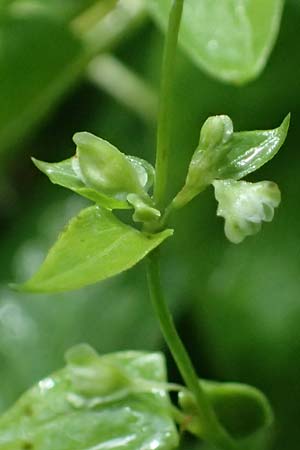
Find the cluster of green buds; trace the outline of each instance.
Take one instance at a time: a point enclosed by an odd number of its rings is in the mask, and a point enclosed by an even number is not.
[[[48,175],[52,182],[64,186],[93,201],[106,209],[134,209],[133,220],[137,222],[147,223],[160,219],[160,212],[154,206],[152,199],[148,192],[154,181],[154,169],[151,164],[141,158],[125,155],[114,146],[105,140],[87,132],[79,132],[74,135],[73,139],[77,147],[76,153],[73,157],[58,163],[48,163],[32,159],[36,166],[43,172]]]
[[[191,159],[184,186],[169,205],[167,211],[181,208],[210,185],[214,186],[216,199],[219,203],[217,214],[225,218],[225,233],[230,242],[239,243],[247,236],[259,231],[262,221],[269,221],[273,219],[274,209],[280,204],[280,191],[274,183],[269,182],[251,183],[239,180],[264,165],[275,155],[285,140],[289,124],[289,116],[287,116],[279,127],[271,130],[243,132],[234,132],[232,120],[226,114],[208,118],[201,129],[199,143]],[[32,159],[38,168],[49,176],[52,182],[62,185],[91,200],[107,210],[124,209],[133,209],[133,221],[143,224],[144,229],[155,230],[162,228],[164,221],[163,211],[158,210],[151,195],[151,189],[155,181],[155,171],[151,164],[140,158],[126,155],[108,142],[87,132],[75,133],[73,139],[77,147],[75,156],[58,163],[48,163]]]
[[[266,181],[255,183],[240,181],[243,177],[258,169],[275,155],[285,140],[289,124],[289,116],[287,116],[281,125],[276,129],[264,131],[234,132],[232,121],[228,116],[221,115],[208,118],[201,129],[199,144],[191,159],[184,186],[172,202],[172,207],[176,209],[181,208],[210,185],[214,186],[216,199],[219,203],[217,214],[225,218],[225,234],[232,243],[240,243],[246,236],[259,232],[262,221],[271,221],[274,214],[274,208],[280,204],[280,191],[275,183]]]

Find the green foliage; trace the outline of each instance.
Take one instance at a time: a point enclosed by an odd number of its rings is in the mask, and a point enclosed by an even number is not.
[[[293,368],[289,360],[296,362],[298,351],[295,344],[296,332],[290,328],[288,307],[293,318],[293,324],[297,324],[297,318],[294,312],[297,301],[295,295],[294,306],[290,305],[288,299],[292,283],[297,293],[296,275],[287,276],[288,269],[278,267],[274,275],[272,270],[276,256],[276,248],[280,247],[280,254],[286,262],[290,261],[289,254],[294,254],[294,263],[297,259],[296,249],[297,234],[285,236],[285,231],[290,229],[290,225],[282,226],[282,214],[280,220],[282,233],[273,234],[274,239],[261,246],[252,240],[252,245],[244,247],[237,253],[239,257],[222,259],[224,253],[235,256],[222,240],[217,239],[217,228],[210,222],[211,216],[209,197],[204,195],[200,206],[191,213],[189,208],[177,221],[176,226],[179,237],[175,250],[167,249],[166,278],[168,285],[168,297],[173,298],[175,307],[178,299],[182,300],[176,310],[178,314],[185,311],[182,329],[188,316],[196,322],[202,320],[202,304],[206,312],[205,318],[210,320],[191,330],[193,341],[189,347],[195,350],[195,362],[199,359],[199,348],[194,342],[199,336],[198,328],[201,328],[201,346],[200,353],[207,350],[207,358],[208,367],[204,368],[218,376],[226,369],[229,378],[238,379],[241,372],[246,382],[261,376],[261,371],[274,366],[278,368],[280,364],[276,363],[277,353],[282,356],[284,348],[287,362],[284,373],[277,376],[283,379],[282,385],[276,378],[278,370],[273,373],[270,368],[271,377],[264,384],[269,386],[275,383],[273,397],[281,395],[281,400],[276,404],[281,413],[280,425],[286,438],[290,435],[293,420],[289,420],[294,411],[288,408],[289,401],[287,390],[283,388],[288,380],[293,382]],[[34,295],[31,301],[29,295],[22,296],[17,293],[10,293],[5,289],[1,289],[0,314],[1,336],[0,352],[2,391],[10,390],[11,394],[1,393],[0,406],[7,404],[7,400],[17,396],[21,390],[39,376],[49,372],[48,367],[55,368],[62,352],[62,347],[67,348],[69,340],[93,340],[104,349],[139,347],[147,348],[158,343],[158,334],[148,316],[143,296],[140,298],[138,277],[139,271],[134,270],[128,277],[119,277],[101,286],[96,286],[81,293],[64,294],[57,296],[49,296],[39,302]],[[270,125],[276,124],[282,112],[290,109],[289,102],[291,98],[296,101],[298,97],[291,78],[287,76],[288,69],[294,74],[297,67],[296,48],[285,42],[281,47],[281,58],[272,61],[271,69],[266,72],[266,77],[251,87],[238,90],[227,86],[220,87],[194,70],[182,57],[180,61],[181,67],[180,77],[178,82],[181,92],[177,99],[176,108],[170,112],[170,118],[175,119],[174,133],[175,137],[172,151],[173,159],[170,173],[174,186],[182,180],[182,168],[187,164],[185,150],[195,145],[193,127],[202,119],[215,111],[228,112],[241,129],[253,129],[267,119]],[[194,180],[189,193],[190,199],[193,188],[196,196],[205,178],[205,186],[210,183],[214,185],[220,204],[217,212],[225,216],[226,224],[230,223],[228,236],[239,240],[257,229],[257,220],[270,220],[275,206],[279,203],[280,192],[268,182],[264,182],[252,185],[245,182],[238,182],[241,159],[243,165],[242,147],[253,164],[253,169],[246,165],[249,171],[255,170],[274,155],[285,138],[288,125],[288,119],[278,129],[260,132],[233,132],[231,119],[227,116],[216,116],[209,119],[203,126],[202,147],[206,149],[206,171],[202,170],[203,177],[197,177],[197,169],[189,180]],[[133,220],[142,224],[141,228],[148,231],[161,230],[168,226],[169,215],[158,209],[151,197],[151,189],[154,179],[154,169],[143,160],[122,154],[114,147],[119,163],[113,164],[114,167],[103,166],[98,154],[90,156],[86,154],[81,159],[83,170],[80,166],[79,158],[74,157],[59,163],[46,163],[35,160],[35,164],[54,182],[68,188],[99,205],[92,208],[102,211],[105,217],[111,217],[119,223],[109,210],[133,208]],[[71,104],[68,111],[63,110],[65,122],[58,117],[58,123],[52,124],[48,122],[46,129],[42,129],[41,141],[37,140],[30,150],[30,154],[36,154],[34,148],[40,148],[39,158],[48,159],[48,149],[55,149],[55,157],[65,158],[65,152],[58,149],[56,137],[63,142],[65,131],[69,136],[76,129],[93,129],[103,136],[108,136],[112,142],[121,142],[120,147],[140,155],[145,158],[149,147],[149,134],[145,128],[118,109],[104,96],[98,96],[94,87],[81,84],[82,88],[78,97],[72,97],[76,104]],[[99,362],[92,351],[79,347],[69,353],[67,366],[71,374],[70,379],[77,393],[67,398],[73,408],[99,408],[111,401],[125,401],[128,389],[133,387],[129,375],[111,362]],[[226,390],[224,385],[219,387],[210,383],[214,388],[217,397],[210,396],[206,381],[204,383],[206,394],[217,410],[218,417],[225,428],[237,438],[245,436],[261,425],[268,425],[267,409],[257,407],[260,400],[249,394],[249,399],[244,391],[240,396],[233,384],[230,389],[232,396],[223,395]],[[67,21],[91,3],[87,0],[59,2],[55,1],[48,5],[38,1],[17,0],[13,6],[12,11],[18,11],[19,17],[32,19],[32,12],[40,2],[40,9],[35,9],[35,17],[41,17],[38,11],[43,11],[43,18],[54,22],[58,21],[62,29],[66,30],[66,40],[70,37]],[[151,32],[150,27],[137,34],[137,40],[122,43],[116,57],[126,60],[147,78],[153,77],[156,65],[152,63],[159,54],[153,43],[157,39],[148,39]],[[255,52],[261,46],[269,31],[274,37],[280,17],[281,2],[250,2],[238,4],[246,8],[250,25],[268,25],[260,27],[261,33],[251,35],[251,42],[255,40]],[[63,93],[67,91],[74,80],[87,63],[86,55],[49,106],[47,102],[35,111],[35,119],[25,127],[26,121],[31,113],[31,101],[35,101],[35,95],[26,97],[27,103],[27,111],[20,122],[21,126],[16,128],[15,138],[20,141],[57,102]],[[26,240],[27,244],[20,254],[27,255],[25,259],[27,263],[27,276],[48,245],[44,241],[33,253],[28,239],[36,241],[36,235],[44,237],[48,224],[43,223],[40,227],[28,227]],[[83,249],[82,234],[78,233],[77,239],[70,239],[62,249],[63,258],[73,249],[82,249],[81,258],[90,247],[98,251],[98,247],[91,242],[87,248]],[[222,43],[230,41],[232,35],[240,34],[242,38],[245,29],[241,30],[238,26],[228,29],[227,16],[223,11],[222,21],[227,28],[225,38]],[[266,439],[245,444],[243,438],[242,450],[265,450],[269,447]],[[286,183],[288,177],[286,168],[283,163],[277,175],[284,191],[296,192],[295,186],[289,190]],[[237,152],[228,152],[228,159],[218,158],[230,137],[236,144]],[[89,13],[82,18],[78,16],[71,25],[76,34],[87,18],[95,20]],[[274,293],[272,283],[269,278],[274,281],[277,277],[285,287],[275,283],[279,292],[286,292],[285,306],[278,292]],[[24,222],[23,214],[16,213],[13,220],[23,234]],[[37,192],[42,198],[43,208],[47,208],[44,186],[37,181]],[[211,71],[216,76],[228,80],[224,75],[228,68],[224,60],[218,69],[218,73]],[[105,26],[97,40],[97,48],[102,49],[106,44]],[[199,304],[199,318],[195,313],[196,307],[190,313],[191,299],[201,297]],[[7,278],[9,256],[12,252],[6,252],[2,258],[5,274],[1,276]],[[184,415],[185,423],[192,424],[199,431],[200,436],[198,417],[195,413],[191,421]],[[255,57],[244,80],[239,73],[238,82],[248,79],[252,70],[257,70]],[[87,446],[105,448],[112,445],[110,440],[108,445],[106,442],[89,442]],[[272,340],[278,329],[282,329],[282,340],[277,337],[276,353],[272,345]],[[86,106],[91,115],[83,114],[77,119],[76,112],[84,108],[77,108],[78,104]],[[250,249],[249,268],[243,263],[244,248]],[[296,223],[294,196],[285,196],[293,207],[288,206],[295,216]],[[109,173],[107,181],[111,190],[107,190],[100,179],[102,175]],[[150,236],[120,222],[121,225],[143,237]],[[110,21],[110,29],[114,34],[119,28],[118,22]],[[259,61],[263,66],[270,48],[266,43],[264,55]],[[206,293],[207,284],[220,291],[214,297],[210,290]],[[294,179],[297,179],[297,162],[294,154],[291,166],[295,166]],[[256,12],[270,7],[278,8],[276,13],[269,9],[268,14]],[[25,196],[26,182],[21,173],[20,182]],[[283,321],[289,330],[289,339],[285,340]],[[287,251],[282,241],[289,243],[295,253]],[[33,208],[31,195],[29,202],[24,204],[23,209]],[[245,62],[248,56],[240,45],[239,50]],[[243,294],[249,292],[250,301],[245,305]],[[274,325],[273,317],[277,310],[281,310],[278,314],[278,323]],[[115,0],[99,2],[100,11],[103,4],[113,4]],[[111,145],[101,140],[101,147],[111,149]],[[19,159],[12,170],[18,169],[23,164]],[[116,251],[112,256],[113,261],[119,261],[119,255]],[[75,268],[75,274],[73,278],[77,281],[80,267]],[[202,341],[202,332],[207,338],[207,349]],[[73,258],[64,266],[73,269]],[[157,234],[150,233],[153,238],[164,235],[167,231]],[[141,54],[140,62],[138,57],[130,60],[137,50],[136,55]],[[129,215],[125,212],[119,215],[127,220]],[[192,12],[194,17],[198,5],[194,4]],[[16,449],[15,443],[10,443],[8,449]],[[265,324],[268,331],[259,335],[259,330],[264,330]],[[209,19],[201,29],[209,28]],[[114,81],[122,88],[122,79]],[[226,302],[233,306],[233,311],[225,306]],[[274,251],[271,256],[267,253],[271,246]],[[198,269],[200,257],[202,266],[200,274]],[[108,263],[101,273],[112,267]],[[99,317],[98,326],[94,323],[95,316]],[[11,76],[12,86],[15,86],[15,77]],[[199,155],[200,167],[203,161],[203,155]],[[30,441],[22,442],[24,447],[29,446]],[[145,441],[133,444],[139,448]],[[297,396],[290,395],[295,405]],[[240,266],[243,282],[240,282],[239,271]],[[252,338],[258,329],[259,338]],[[291,342],[293,350],[290,355],[290,346],[286,344]],[[267,359],[261,349],[267,349]],[[183,449],[190,448],[188,444],[183,443]],[[113,176],[117,173],[116,167],[120,168],[118,177]],[[127,252],[130,260],[132,246]],[[77,43],[81,47],[80,40],[72,37]],[[15,379],[24,380],[19,384],[15,383]],[[252,159],[256,151],[260,157]],[[25,50],[19,45],[19,54]],[[179,265],[188,267],[184,272]],[[214,308],[212,300],[220,306]],[[210,444],[204,444],[204,448],[211,448]],[[89,255],[83,258],[86,265]],[[262,153],[258,152],[258,147],[263,147]],[[129,168],[128,161],[133,166],[133,171]],[[147,51],[147,63],[143,56]],[[7,144],[3,153],[11,147]],[[261,351],[261,359],[255,357]],[[54,273],[54,262],[50,272]],[[109,163],[114,159],[111,153],[112,158],[108,158]],[[215,298],[225,300],[224,304]],[[289,86],[290,94],[285,95]],[[11,143],[15,143],[13,133]],[[188,111],[184,108],[189,102]],[[274,232],[275,226],[268,229]],[[234,366],[236,360],[242,361]],[[268,179],[268,173],[262,177]],[[224,272],[220,279],[220,270]],[[238,320],[232,320],[232,314]],[[186,5],[193,3],[186,0]],[[96,297],[101,300],[96,304]],[[231,363],[237,371],[232,370]],[[32,27],[33,35],[36,27]],[[160,391],[165,392],[166,386]],[[245,415],[248,408],[249,416]],[[229,54],[222,50],[225,56]],[[19,254],[14,259],[19,260]],[[287,374],[292,374],[292,380]],[[38,91],[39,84],[35,83]],[[244,418],[243,423],[238,420]],[[210,28],[209,32],[216,31]],[[110,93],[114,95],[113,88]],[[236,230],[237,223],[240,228]],[[21,6],[18,10],[17,3]],[[93,36],[93,31],[88,36]],[[267,296],[270,300],[266,303]],[[89,303],[94,298],[93,304]],[[184,89],[186,80],[188,83]]]
[[[98,356],[89,346],[79,346],[68,353],[66,367],[41,381],[22,396],[16,404],[0,418],[0,435],[1,449],[6,450],[28,449],[45,450],[56,448],[62,450],[83,450],[87,448],[134,450],[147,447],[167,450],[177,447],[178,443],[177,431],[170,416],[170,406],[168,395],[162,390],[156,389],[156,392],[140,393],[134,392],[135,380],[157,383],[166,381],[166,374],[163,356],[158,353],[132,352],[121,352],[110,355]],[[124,388],[123,379],[130,379],[133,387],[113,399],[112,394]]]
[[[73,157],[57,163],[49,163],[32,158],[33,163],[44,173],[48,176],[52,183],[65,187],[82,196],[100,205],[109,209],[126,209],[131,206],[126,201],[112,197],[109,197],[104,194],[89,187],[87,187],[79,175],[76,169],[77,161]]]
[[[149,234],[143,233],[121,222],[109,211],[97,206],[92,206],[84,210],[71,221],[49,253],[46,259],[36,274],[24,284],[17,288],[23,291],[38,292],[57,292],[75,289],[103,280],[130,268],[168,237],[172,235],[172,230],[168,230],[155,234]]]
[[[275,41],[279,28],[284,0],[251,0],[247,1],[225,0],[221,2],[217,0],[186,0],[180,35],[180,41],[184,49],[194,62],[213,76],[223,81],[240,84],[256,78],[264,67]],[[160,25],[166,26],[171,0],[146,0],[150,10]]]
[[[152,186],[154,179],[154,170],[150,163],[144,160],[132,156],[128,156],[122,153],[115,147],[108,142],[87,132],[76,133],[73,139],[77,146],[77,152],[75,156],[66,160],[56,163],[49,163],[37,160],[32,158],[35,165],[44,173],[49,177],[52,182],[72,190],[78,194],[83,196],[108,209],[127,209],[131,207],[131,204],[127,202],[128,195],[135,193],[138,197],[139,201],[145,200],[151,202],[150,198],[147,194],[147,190]]]
[[[233,242],[238,243],[242,241],[245,236],[259,232],[261,220],[270,221],[273,217],[273,209],[280,203],[280,194],[276,185],[265,182],[254,185],[235,181],[253,172],[273,158],[285,141],[289,125],[289,116],[287,116],[279,127],[273,130],[262,131],[234,132],[231,119],[227,116],[215,116],[207,119],[201,130],[199,144],[191,160],[184,186],[174,199],[172,205],[176,208],[182,207],[200,193],[210,184],[214,185],[217,199],[220,203],[218,214],[226,218],[225,231],[226,236]]]

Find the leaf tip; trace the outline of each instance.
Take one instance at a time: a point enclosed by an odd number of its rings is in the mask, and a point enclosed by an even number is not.
[[[34,292],[28,287],[26,282],[24,283],[17,283],[11,282],[13,283],[9,283],[9,285],[8,285],[10,289],[16,292],[22,293],[23,292]]]
[[[288,129],[289,129],[291,117],[291,113],[289,112],[284,119],[281,125],[281,126],[287,134]]]
[[[48,292],[41,289],[39,288],[37,284],[36,287],[34,282],[32,282],[32,279],[30,279],[22,283],[9,283],[8,287],[16,292],[23,293],[39,294],[37,293]]]
[[[42,163],[44,162],[33,157],[31,157],[31,160],[34,165],[40,170],[42,171],[44,163]]]

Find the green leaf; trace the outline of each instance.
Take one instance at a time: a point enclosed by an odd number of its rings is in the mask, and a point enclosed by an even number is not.
[[[213,183],[215,190],[215,194],[216,198],[219,203],[217,215],[225,218],[225,236],[232,242],[237,244],[243,241],[245,237],[256,233],[260,230],[262,221],[268,222],[272,221],[274,214],[274,208],[279,206],[281,195],[278,187],[274,182],[265,181],[254,183],[232,180],[217,180]]]
[[[71,220],[65,231],[61,234],[38,271],[30,280],[17,288],[23,291],[40,292],[56,292],[76,289],[108,278],[130,268],[143,258],[152,250],[159,245],[168,237],[172,235],[173,231],[169,229],[156,234],[145,234],[121,222],[110,212],[98,206],[93,206],[80,212],[80,214]]]
[[[159,389],[151,393],[127,392],[116,401],[105,398],[105,387],[108,382],[111,389],[119,390],[117,381],[113,388],[107,370],[101,373],[102,368],[112,367],[130,380],[134,387],[136,379],[151,382],[165,382],[166,378],[165,361],[160,353],[124,352],[100,356],[87,346],[79,346],[72,349],[68,356],[67,367],[41,381],[21,397],[14,406],[0,418],[0,436],[1,450],[31,449],[40,450],[77,450],[98,449],[133,450],[151,448],[166,450],[178,447],[178,435],[171,416],[169,398],[165,391]],[[79,368],[81,380],[86,389],[90,387],[87,398],[74,380],[78,380],[78,372]],[[96,402],[92,407],[91,400],[95,391],[98,399],[101,392],[104,400],[102,404]],[[96,373],[100,378],[93,378]]]
[[[274,157],[285,141],[289,127],[290,115],[287,116],[279,127],[271,130],[236,132],[233,131],[233,125],[231,119],[227,116],[221,115],[208,118],[201,129],[199,144],[191,160],[185,184],[183,188],[177,195],[173,201],[175,207],[180,208],[203,190],[216,179],[233,179],[238,180],[255,171]]]
[[[217,173],[217,178],[229,178],[240,179],[255,171],[274,157],[285,141],[289,127],[290,119],[290,115],[288,115],[278,128],[267,130],[261,130],[241,132],[237,132],[233,133],[232,137],[224,146],[224,159],[218,168]]]
[[[52,183],[65,187],[86,198],[108,209],[126,209],[131,208],[127,201],[115,199],[114,197],[110,197],[86,186],[79,176],[78,172],[74,168],[74,157],[73,157],[63,161],[55,163],[49,163],[32,158],[32,160],[38,169],[48,176]]]
[[[83,69],[86,61],[85,51],[80,41],[74,37],[63,24],[45,15],[36,13],[16,16],[8,15],[2,16],[0,22],[1,41],[0,56],[1,87],[0,94],[0,153],[2,158],[6,151],[21,142],[22,138],[49,112],[75,80]],[[31,52],[23,52],[26,47]]]
[[[185,0],[183,17],[179,40],[183,48],[196,64],[213,76],[225,82],[238,83],[244,83],[258,76],[264,68],[277,36],[280,24],[284,0],[222,0]],[[171,5],[171,0],[146,0],[147,4],[154,17],[160,25],[166,28],[167,20]]]
[[[212,404],[216,414],[221,423],[232,436],[237,439],[245,438],[262,428],[270,426],[273,420],[273,414],[272,409],[267,399],[263,393],[254,387],[245,384],[235,383],[225,383],[202,380],[201,383],[206,394]],[[183,410],[189,417],[188,430],[202,438],[202,431],[197,414],[197,407],[192,394],[187,391],[184,391],[179,393],[179,403]]]
[[[63,161],[55,163],[49,163],[32,158],[32,160],[38,169],[45,173],[53,183],[63,186],[92,201],[108,209],[129,209],[133,206],[126,200],[129,193],[137,192],[143,198],[151,202],[150,198],[146,192],[152,185],[154,180],[154,169],[151,164],[144,160],[136,157],[125,155],[108,142],[89,133],[83,132],[77,133],[74,137],[74,142],[78,145],[77,154],[73,157]]]

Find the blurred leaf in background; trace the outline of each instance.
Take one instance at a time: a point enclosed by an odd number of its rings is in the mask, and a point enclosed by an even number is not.
[[[0,55],[0,82],[1,86],[0,97],[0,160],[10,158],[12,149],[17,145],[21,145],[23,136],[42,118],[48,113],[50,109],[72,84],[82,69],[84,58],[83,48],[81,44],[69,31],[65,26],[55,19],[44,14],[33,13],[24,15],[5,14],[0,19],[1,42]],[[5,153],[10,150],[9,154]]]
[[[258,76],[264,67],[266,63],[278,33],[284,0],[251,0],[247,1],[225,0],[221,2],[208,0],[186,0],[180,36],[180,41],[184,49],[194,62],[209,73],[220,80],[238,84],[246,82]],[[146,2],[159,24],[166,27],[167,20],[172,0],[147,0]]]

